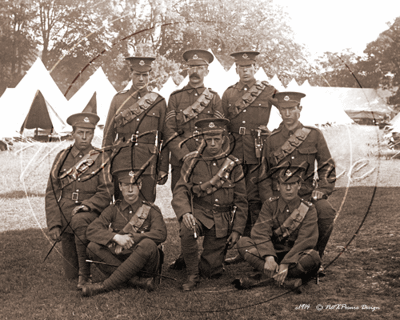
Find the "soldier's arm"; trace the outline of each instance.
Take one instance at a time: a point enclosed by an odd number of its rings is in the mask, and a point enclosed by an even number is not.
[[[86,205],[93,211],[102,212],[106,207],[110,205],[111,200],[114,193],[114,187],[111,176],[109,172],[109,164],[99,172],[97,176],[85,182],[86,183],[97,183],[96,192],[91,198],[82,201],[82,205]],[[100,166],[106,159],[106,153],[103,152],[96,160],[96,167]]]
[[[274,203],[269,200],[263,203],[263,205],[256,223],[253,227],[251,231],[251,238],[255,243],[257,249],[261,257],[264,259],[269,256],[277,257],[272,241],[271,242],[273,229],[272,219],[274,211]]]
[[[222,113],[223,113],[225,117],[229,119],[229,112],[228,107],[229,101],[228,103],[229,93],[229,87],[228,90],[227,88],[223,94],[221,101],[221,105]]]
[[[281,263],[286,264],[297,263],[300,257],[301,253],[307,250],[312,249],[316,246],[318,239],[318,230],[317,213],[315,207],[311,206],[308,211],[303,221],[300,225],[298,235],[291,250],[287,253]]]
[[[104,148],[112,145],[115,139],[116,135],[114,124],[115,115],[117,111],[117,96],[114,96],[114,97],[111,103],[104,128],[102,146]]]
[[[318,164],[318,175],[319,179],[318,186],[315,190],[320,191],[327,195],[330,195],[334,189],[336,178],[335,164],[332,158],[325,139],[321,131],[318,130],[317,153],[316,157]]]
[[[224,118],[224,111],[222,107],[222,103],[221,99],[218,94],[219,93],[214,93],[213,100],[212,99],[214,113],[214,117],[217,118]]]
[[[267,138],[264,144],[262,153],[260,173],[258,183],[258,188],[261,201],[263,203],[270,198],[273,197],[272,181],[272,177],[270,171],[270,167],[268,158],[269,152],[271,152],[269,145],[269,139]]]
[[[151,220],[150,230],[147,232],[140,233],[135,233],[131,236],[135,243],[139,243],[142,239],[147,238],[153,240],[157,245],[165,241],[167,237],[167,230],[166,225],[162,216],[160,209],[157,207],[150,209],[149,215],[147,219]]]
[[[110,205],[102,212],[100,216],[93,221],[88,227],[86,233],[87,239],[92,242],[103,245],[107,245],[111,243],[113,238],[117,233],[110,228],[109,227],[112,222],[114,217],[114,213],[117,209],[114,205]]]
[[[233,179],[235,182],[234,193],[234,197],[233,204],[237,207],[236,214],[233,225],[232,231],[235,231],[242,235],[246,224],[248,213],[248,206],[246,190],[244,174],[241,166],[237,165],[234,169],[232,173]]]
[[[185,182],[184,177],[185,173],[188,169],[188,165],[191,159],[185,161],[181,170],[181,175],[173,191],[173,198],[171,202],[172,206],[177,217],[177,221],[181,221],[184,214],[188,213],[192,213],[190,195],[193,184],[191,181]]]
[[[178,109],[177,102],[176,94],[172,93],[170,97],[168,104],[165,125],[165,130],[164,130],[169,149],[174,155],[177,159],[182,160],[185,155],[189,153],[189,150],[185,144],[179,146],[183,139],[179,135],[179,129],[177,123],[177,115],[176,113]]]

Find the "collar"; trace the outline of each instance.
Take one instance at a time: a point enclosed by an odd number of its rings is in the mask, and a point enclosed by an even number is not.
[[[283,212],[286,206],[288,206],[291,213],[292,213],[294,209],[298,208],[300,206],[301,200],[299,196],[288,202],[284,201],[281,196],[280,196],[278,200],[278,205],[277,210],[278,208],[278,212]]]
[[[300,121],[298,124],[293,130],[288,130],[284,124],[283,123],[282,121],[282,126],[281,131],[282,133],[285,137],[289,137],[290,134],[292,134],[299,129],[303,128],[303,125]]]
[[[85,155],[90,152],[90,151],[94,149],[92,145],[85,150],[84,151],[80,151],[80,150],[76,148],[75,144],[74,144],[71,150],[71,153],[75,159],[79,154],[79,153],[83,153],[81,154]]]
[[[250,84],[247,84],[246,82],[246,84],[240,81],[236,84],[236,88],[240,91],[242,91],[244,88],[245,87],[251,88],[256,82],[255,78]]]
[[[125,201],[125,199],[122,200],[121,205],[121,209],[122,211],[126,210],[130,205],[132,208],[133,213],[137,213],[136,212],[142,204],[140,197],[139,198],[136,202],[131,205]]]
[[[191,92],[196,91],[199,95],[202,94],[205,89],[204,84],[203,85],[203,86],[195,88],[193,87],[188,83],[182,90],[183,91],[187,91],[189,93],[193,93]]]
[[[145,87],[144,87],[138,90],[134,89],[132,85],[128,92],[130,96],[138,100],[140,95],[140,98],[147,94],[149,91],[146,85]]]

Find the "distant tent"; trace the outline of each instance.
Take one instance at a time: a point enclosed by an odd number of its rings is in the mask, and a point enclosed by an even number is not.
[[[236,83],[240,80],[239,76],[236,72],[236,67],[235,62],[228,71],[227,74],[227,79],[228,79],[226,84],[227,86],[228,87]]]
[[[294,77],[288,84],[286,90],[289,91],[296,91],[294,92],[301,90],[299,89],[300,87],[296,81]]]
[[[302,89],[306,88],[310,88],[311,86],[308,80],[305,80],[301,86],[300,86]]]
[[[97,114],[97,109],[96,96],[97,94],[98,93],[94,92],[92,97],[86,106],[83,110],[82,112],[85,113],[92,113]]]
[[[279,79],[276,74],[275,74],[271,80],[268,82],[272,85],[279,91],[285,91],[285,87],[284,87]]]
[[[255,78],[256,80],[265,81],[269,82],[269,78],[262,67],[261,66],[255,74]]]
[[[172,92],[176,90],[177,86],[176,85],[171,77],[170,76],[159,92],[160,95],[165,98],[165,99],[167,103]]]

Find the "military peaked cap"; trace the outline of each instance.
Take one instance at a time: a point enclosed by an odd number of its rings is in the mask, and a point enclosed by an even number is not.
[[[188,50],[183,53],[183,58],[187,63],[189,65],[209,65],[214,59],[214,57],[209,51],[200,49],[196,49],[192,50]]]
[[[195,127],[196,125],[197,130],[204,134],[217,134],[222,133],[227,131],[227,126],[228,126],[230,122],[228,119],[222,118],[205,118],[207,119],[202,119],[195,122]]]
[[[93,129],[97,126],[96,125],[100,119],[98,115],[93,113],[83,112],[81,113],[73,114],[67,118],[67,123],[73,127],[76,127]]]
[[[278,106],[282,108],[289,108],[298,106],[300,103],[301,98],[305,97],[306,95],[302,93],[296,92],[278,92],[280,93],[276,93],[274,97],[277,101]]]
[[[138,184],[139,183],[143,180],[142,179],[140,175],[140,172],[135,172],[132,170],[119,170],[121,171],[117,171],[113,172],[113,175],[115,175],[120,183]]]
[[[242,66],[251,65],[256,63],[256,61],[255,59],[258,54],[259,56],[259,52],[253,51],[245,51],[241,52],[237,52],[230,54],[235,60],[236,65]]]
[[[284,167],[279,169],[278,178],[279,182],[288,184],[298,182],[303,180],[304,168],[300,167],[292,166],[288,167]]]
[[[156,59],[153,57],[127,57],[126,60],[129,61],[131,68],[136,71],[141,72],[147,72],[151,71],[151,63]]]

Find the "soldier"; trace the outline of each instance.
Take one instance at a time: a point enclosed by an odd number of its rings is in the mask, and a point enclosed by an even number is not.
[[[45,209],[50,238],[55,241],[61,240],[63,253],[63,263],[65,274],[68,279],[75,279],[79,276],[77,288],[81,289],[86,282],[91,281],[90,270],[90,265],[86,263],[86,246],[88,242],[86,238],[86,228],[111,202],[113,191],[112,181],[107,169],[101,169],[106,162],[105,154],[93,147],[91,143],[94,135],[94,130],[99,118],[95,113],[78,113],[70,116],[67,121],[73,128],[72,136],[74,140],[74,145],[62,151],[56,156],[52,167],[46,190],[45,203]]]
[[[317,214],[313,205],[297,196],[301,186],[301,168],[279,169],[277,188],[280,196],[270,198],[264,203],[258,219],[251,232],[251,238],[245,237],[240,239],[237,246],[240,254],[251,266],[261,272],[261,276],[250,278],[250,277],[234,280],[236,287],[240,289],[262,284],[272,278],[280,285],[284,285],[289,288],[297,287],[302,284],[302,279],[306,280],[319,269],[320,258],[317,252],[313,250],[317,242],[318,236]]]
[[[195,123],[202,136],[202,144],[198,151],[190,153],[185,159],[180,178],[175,187],[172,201],[172,205],[180,225],[181,246],[188,277],[187,282],[181,287],[185,291],[193,290],[199,282],[199,275],[210,278],[220,277],[223,270],[223,261],[227,248],[231,248],[238,240],[244,229],[247,215],[247,206],[245,185],[242,169],[237,158],[230,154],[230,144],[227,134],[228,119],[202,119]],[[204,235],[203,250],[199,263],[197,237]]]
[[[225,117],[229,119],[231,123],[230,130],[234,138],[234,146],[232,154],[241,160],[246,182],[248,209],[249,214],[244,234],[249,237],[251,228],[257,219],[262,203],[259,196],[256,180],[258,178],[261,153],[264,138],[268,135],[267,123],[268,125],[273,99],[273,95],[277,92],[275,88],[264,81],[257,81],[254,76],[256,72],[255,66],[256,62],[256,56],[260,53],[251,51],[231,53],[231,56],[235,58],[236,70],[240,78],[239,82],[227,88],[222,97],[222,106]],[[228,265],[242,261],[239,255],[225,261]]]
[[[264,201],[277,194],[277,172],[271,168],[291,166],[298,166],[305,169],[304,181],[299,192],[299,196],[314,203],[318,216],[318,222],[319,236],[316,248],[322,259],[325,248],[333,228],[333,224],[335,216],[335,211],[326,199],[332,192],[336,181],[335,166],[322,132],[316,128],[303,126],[299,120],[300,115],[302,108],[300,101],[306,94],[295,92],[282,92],[275,95],[281,116],[283,121],[267,140],[263,152],[262,167],[259,185],[261,200]],[[316,184],[314,180],[315,171],[317,171],[319,179]],[[317,161],[317,167],[315,167],[315,161]]]
[[[89,253],[100,269],[108,278],[102,282],[85,285],[82,290],[82,296],[90,296],[115,289],[125,283],[151,291],[154,290],[161,267],[163,253],[156,247],[166,240],[167,234],[166,226],[159,208],[153,204],[140,199],[140,190],[143,186],[143,179],[132,171],[120,171],[115,173],[119,182],[119,187],[123,196],[123,200],[117,200],[116,203],[106,208],[97,219],[90,224],[87,230],[87,237],[91,241],[88,246]]]
[[[183,57],[188,66],[189,83],[181,89],[172,93],[169,99],[166,120],[166,134],[169,140],[168,148],[171,152],[171,190],[173,191],[176,184],[179,179],[184,157],[190,152],[195,151],[198,146],[198,141],[192,137],[196,129],[195,122],[200,119],[213,117],[218,118],[223,118],[223,114],[222,110],[220,97],[216,92],[204,87],[204,79],[208,74],[208,65],[215,59],[209,51],[197,49],[184,52]],[[181,269],[184,267],[182,254],[170,267],[174,269]]]
[[[150,202],[154,202],[156,197],[156,183],[158,179],[159,184],[164,184],[168,176],[168,160],[165,156],[160,168],[159,165],[159,158],[160,144],[164,127],[166,106],[164,98],[153,92],[149,92],[147,86],[149,82],[149,73],[151,70],[151,63],[156,58],[146,57],[129,57],[125,59],[130,62],[130,74],[132,81],[132,87],[128,90],[122,91],[116,94],[111,103],[104,130],[103,147],[109,147],[114,145],[114,150],[112,162],[112,171],[129,170],[134,170],[141,173],[143,180],[143,187],[141,191],[143,198]],[[116,194],[119,190],[117,181],[114,178]]]

